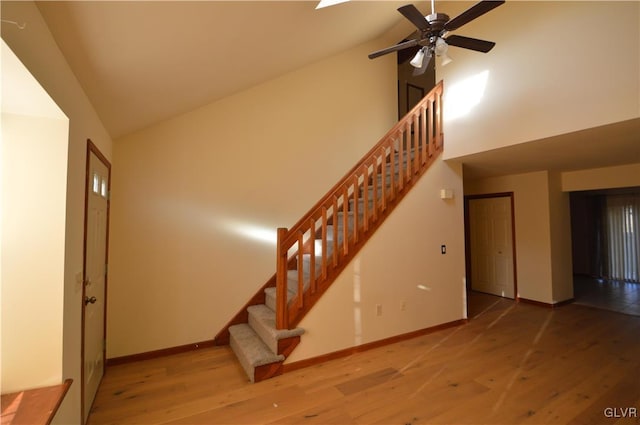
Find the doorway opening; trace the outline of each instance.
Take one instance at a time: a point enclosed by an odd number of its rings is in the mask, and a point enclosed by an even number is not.
[[[573,192],[570,194],[572,249],[575,303],[628,314],[640,316],[640,187]]]

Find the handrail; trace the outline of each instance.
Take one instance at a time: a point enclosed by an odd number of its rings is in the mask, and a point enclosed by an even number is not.
[[[277,234],[276,309],[276,328],[281,329],[293,328],[327,288],[336,276],[335,270],[342,268],[361,246],[373,229],[377,227],[399,200],[430,165],[436,153],[442,150],[442,103],[443,83],[441,82],[410,111],[335,185],[291,229],[279,228]],[[290,271],[295,271],[291,278]]]

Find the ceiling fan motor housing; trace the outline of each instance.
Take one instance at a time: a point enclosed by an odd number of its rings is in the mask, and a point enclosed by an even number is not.
[[[445,25],[449,20],[449,15],[442,13],[433,13],[425,17],[431,27],[429,32],[432,33],[436,32],[439,33],[443,29]]]

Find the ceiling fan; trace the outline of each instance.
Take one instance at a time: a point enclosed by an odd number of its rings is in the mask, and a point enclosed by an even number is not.
[[[409,55],[405,55],[403,62],[415,53],[410,63],[416,68],[413,75],[419,75],[425,72],[433,55],[442,57],[444,66],[452,60],[447,55],[447,50],[449,45],[486,53],[496,46],[494,42],[456,35],[449,35],[450,32],[455,30],[486,13],[503,4],[505,0],[492,1],[488,0],[481,1],[451,20],[447,14],[435,12],[434,0],[431,0],[432,11],[430,15],[424,16],[412,3],[401,7],[397,10],[416,27],[417,31],[411,34],[408,39],[390,47],[368,54],[369,59],[373,59],[389,53],[408,49]]]

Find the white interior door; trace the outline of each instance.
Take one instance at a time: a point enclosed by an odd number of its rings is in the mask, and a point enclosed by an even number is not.
[[[471,289],[509,298],[515,298],[515,289],[511,199],[511,197],[499,197],[470,199],[468,205],[471,266]]]
[[[87,175],[85,249],[83,315],[83,420],[86,422],[99,385],[104,373],[105,333],[105,309],[107,258],[107,231],[108,215],[109,167],[105,160],[100,158],[90,149],[88,153],[88,175]]]

